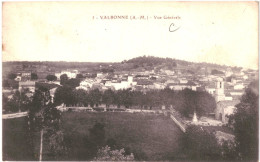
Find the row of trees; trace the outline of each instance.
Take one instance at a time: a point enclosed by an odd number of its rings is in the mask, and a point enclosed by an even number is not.
[[[56,81],[58,78],[54,75],[50,74],[46,76],[46,79],[49,81]],[[14,80],[17,76],[18,75],[14,73],[10,73],[7,75],[7,79],[12,80]],[[38,78],[38,77],[37,73],[31,73],[30,79],[33,80],[37,80]],[[65,79],[69,80],[67,75],[66,74],[62,74],[64,75],[61,75],[60,79]],[[81,74],[77,74],[76,79],[81,79],[85,77]]]
[[[69,106],[86,106],[90,105],[91,107],[99,105],[103,103],[108,107],[111,105],[116,105],[117,107],[124,106],[128,108],[134,106],[138,106],[142,109],[153,109],[156,107],[160,107],[163,105],[168,106],[172,105],[182,114],[187,117],[195,111],[200,115],[213,112],[216,107],[215,99],[211,95],[206,92],[199,92],[188,89],[181,91],[174,91],[170,89],[159,90],[149,91],[145,93],[138,91],[132,91],[128,89],[113,91],[109,89],[103,92],[102,92],[97,89],[86,91],[82,89],[77,90],[70,86],[67,85],[60,87],[56,90],[54,99],[54,103],[58,105],[63,103]]]
[[[47,74],[46,79],[49,81],[56,81],[58,78],[54,75],[50,75],[52,74],[48,75]],[[65,81],[68,80],[69,80],[67,75],[66,74],[62,74],[64,75],[61,75],[59,79],[63,80],[62,83],[65,79]],[[77,74],[76,77],[76,79],[81,79],[85,77],[81,74]]]

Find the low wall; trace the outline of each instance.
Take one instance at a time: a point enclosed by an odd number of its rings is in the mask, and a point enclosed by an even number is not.
[[[178,121],[173,115],[170,116],[171,118],[180,129],[185,133],[186,131],[185,126]]]
[[[2,119],[9,119],[14,118],[23,117],[28,115],[28,112],[19,112],[19,113],[5,114],[2,115]]]

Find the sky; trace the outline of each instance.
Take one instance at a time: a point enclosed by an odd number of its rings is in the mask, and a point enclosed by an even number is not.
[[[150,56],[166,57],[196,62],[205,62],[258,69],[258,2],[114,2],[50,2],[3,2],[2,13],[2,61],[68,61],[91,62],[119,62],[136,57],[145,55]],[[105,16],[128,16],[128,19],[100,19]],[[164,19],[164,16],[169,17],[173,17],[173,19]],[[140,19],[141,15],[149,19]],[[155,19],[155,17],[162,17],[162,19]],[[137,19],[131,19],[134,15]]]

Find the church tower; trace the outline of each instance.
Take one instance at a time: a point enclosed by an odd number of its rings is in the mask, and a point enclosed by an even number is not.
[[[224,87],[224,82],[222,78],[220,79],[218,79],[216,83],[215,99],[216,101],[217,102],[225,100]]]

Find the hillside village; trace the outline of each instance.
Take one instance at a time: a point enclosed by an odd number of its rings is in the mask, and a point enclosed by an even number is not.
[[[258,71],[249,69],[239,68],[236,67],[234,71],[231,67],[215,65],[215,68],[210,66],[204,66],[200,64],[177,61],[179,60],[157,58],[148,56],[149,57],[144,56],[126,61],[124,61],[120,64],[104,64],[97,67],[92,66],[91,73],[82,70],[82,68],[72,68],[55,70],[54,66],[39,65],[33,62],[29,63],[14,63],[3,69],[8,70],[3,73],[3,95],[8,96],[9,100],[17,89],[20,91],[27,89],[27,96],[32,96],[38,86],[42,84],[49,85],[50,93],[53,99],[56,90],[60,85],[60,77],[65,74],[66,74],[69,79],[73,78],[79,80],[79,84],[75,89],[82,89],[88,91],[92,89],[98,89],[103,92],[108,89],[117,90],[128,89],[145,93],[152,90],[161,90],[167,88],[177,91],[188,89],[195,91],[205,91],[212,95],[215,99],[217,106],[216,110],[212,112],[215,116],[215,119],[219,120],[226,124],[228,122],[226,115],[230,115],[234,111],[235,105],[239,103],[239,100],[245,89],[250,83],[258,78]],[[45,78],[49,75],[55,76],[56,79],[49,81]],[[119,67],[123,65],[126,67],[130,65],[134,68],[125,69]],[[13,80],[9,78],[11,74],[14,76]]]
[[[190,139],[187,135],[192,135],[192,140],[207,138],[202,140],[195,146],[188,144],[192,147],[198,148],[210,147],[210,156],[217,148],[219,155],[213,155],[217,158],[229,159],[225,154],[232,156],[233,144],[238,136],[229,124],[230,116],[235,114],[242,97],[246,92],[258,79],[258,70],[247,69],[238,67],[231,67],[205,63],[193,63],[174,59],[142,56],[118,63],[80,63],[58,62],[3,62],[3,118],[6,123],[23,118],[29,129],[23,132],[30,131],[34,119],[30,119],[30,112],[34,112],[42,104],[46,106],[45,111],[52,112],[56,116],[64,116],[63,124],[69,127],[70,123],[76,124],[80,127],[84,125],[81,120],[87,121],[106,120],[113,120],[112,114],[117,117],[114,122],[123,121],[123,128],[125,122],[131,125],[134,117],[136,122],[144,120],[143,123],[147,122],[145,128],[149,129],[143,133],[150,134],[150,130],[157,129],[158,123],[153,125],[146,118],[152,117],[153,121],[170,121],[167,126],[162,123],[159,127],[165,129],[163,134],[169,137],[168,141],[180,141],[185,146],[186,139]],[[103,137],[95,143],[83,144],[78,148],[77,142],[71,144],[66,142],[65,146],[74,150],[87,149],[93,150],[90,145],[99,146],[99,141],[106,139]],[[71,158],[80,160],[93,159],[96,153],[89,154],[83,153],[82,159],[78,156],[77,151],[70,153]],[[65,135],[72,141],[83,141],[90,136],[75,138],[73,134],[69,134],[71,127],[69,131],[64,129]],[[186,153],[170,153],[181,159],[189,158],[193,155],[184,151]],[[145,153],[132,148],[136,159],[145,160],[150,158],[139,156]],[[130,137],[139,133],[143,127],[134,127],[136,129]],[[95,132],[94,137],[102,134],[103,128],[102,123],[99,128],[101,132]],[[52,159],[50,152],[46,150],[43,157]],[[66,154],[62,148],[61,159],[67,160]],[[110,130],[112,134],[116,131],[123,133],[119,128]],[[173,150],[167,148],[162,154],[167,154]],[[96,127],[99,123],[84,122]],[[85,127],[81,129],[88,132],[92,130]],[[106,145],[113,146],[107,138]],[[176,132],[168,131],[170,127]],[[174,146],[181,150],[182,146]],[[55,123],[61,123],[59,118]],[[83,135],[79,131],[76,135]],[[128,137],[123,135],[118,138]],[[148,149],[145,154],[150,154]],[[14,129],[22,129],[19,126]],[[154,136],[158,136],[156,130]],[[179,138],[173,138],[176,134]],[[141,138],[135,138],[138,142]],[[138,143],[133,147],[139,147]],[[151,153],[157,153],[157,149]],[[205,150],[197,154],[203,154]],[[226,146],[228,151],[223,150]],[[171,157],[164,157],[168,160]],[[179,132],[184,132],[180,136]],[[26,147],[30,147],[26,142]],[[155,149],[153,146],[148,148]],[[158,139],[161,146],[161,140]],[[153,159],[162,159],[158,157]]]

